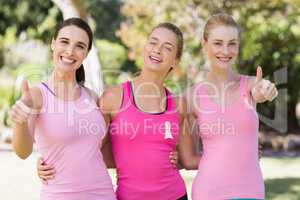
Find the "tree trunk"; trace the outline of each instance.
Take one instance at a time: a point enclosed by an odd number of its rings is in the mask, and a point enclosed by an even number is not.
[[[103,82],[103,78],[101,70],[101,65],[98,57],[98,53],[96,48],[95,47],[94,42],[92,48],[90,51],[87,57],[84,61],[83,63],[85,67],[86,82],[85,85],[90,88],[94,90],[99,96],[103,91],[104,86]],[[85,1],[77,0],[52,0],[58,7],[62,12],[64,20],[73,17],[79,17],[83,19],[88,22],[92,20],[90,16],[88,15],[86,7],[86,3]]]
[[[288,108],[288,128],[289,132],[296,132],[300,130],[298,121],[296,114],[296,103],[291,101],[290,103],[289,101]]]

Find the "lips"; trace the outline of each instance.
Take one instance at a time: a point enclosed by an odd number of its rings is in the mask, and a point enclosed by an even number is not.
[[[62,56],[60,56],[60,60],[65,64],[69,65],[75,63],[76,61],[76,60]]]
[[[161,63],[162,61],[162,59],[158,57],[150,55],[149,58],[151,61],[151,62],[156,63]]]
[[[227,62],[231,61],[232,57],[217,57],[218,60],[222,62]]]

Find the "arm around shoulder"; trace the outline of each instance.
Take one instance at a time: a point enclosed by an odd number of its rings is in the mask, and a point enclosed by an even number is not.
[[[121,106],[123,97],[122,87],[120,86],[116,86],[106,89],[100,97],[98,102],[100,109],[101,110],[103,114],[109,114],[110,116],[110,118],[114,116],[116,112],[118,112]]]

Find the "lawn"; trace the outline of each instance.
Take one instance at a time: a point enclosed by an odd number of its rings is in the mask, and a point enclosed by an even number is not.
[[[266,189],[266,200],[300,200],[300,158],[262,158],[261,164],[265,181]]]
[[[300,200],[300,157],[296,158],[273,158],[263,157],[260,162],[265,182],[266,194],[266,200]],[[189,192],[191,187],[193,179],[196,173],[195,171],[188,171],[182,170],[181,172],[185,180]]]
[[[0,152],[0,200],[38,200],[40,184],[36,174],[36,162],[38,155],[36,152],[27,159],[29,160],[24,161],[16,157],[16,156],[13,152],[5,151]],[[266,185],[266,200],[300,200],[300,157],[296,158],[264,158],[260,161]],[[189,194],[190,195],[192,181],[197,171],[189,171],[181,170],[182,175],[184,176]],[[115,174],[114,170],[109,171],[115,183]]]

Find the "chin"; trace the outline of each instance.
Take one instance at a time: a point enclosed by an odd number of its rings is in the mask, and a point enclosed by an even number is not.
[[[225,63],[227,64],[223,63],[217,63],[214,65],[218,68],[223,69],[227,69],[231,68],[232,64],[233,63]]]
[[[76,69],[72,66],[66,66],[62,65],[57,68],[62,71],[67,72],[75,71]]]

